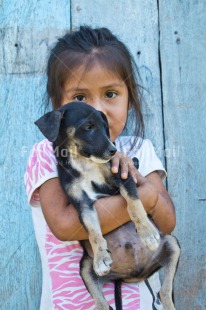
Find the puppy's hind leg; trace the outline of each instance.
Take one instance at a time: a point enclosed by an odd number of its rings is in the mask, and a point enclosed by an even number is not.
[[[176,270],[180,254],[180,247],[177,242],[176,238],[170,235],[166,235],[163,242],[162,249],[158,258],[157,259],[160,264],[164,267],[164,274],[162,286],[159,293],[162,304],[164,309],[167,310],[175,310],[175,309],[172,298],[173,282],[174,277]]]
[[[95,302],[97,310],[113,310],[113,309],[106,301],[102,292],[103,285],[105,281],[104,282],[105,277],[98,277],[95,273],[93,269],[93,262],[92,258],[85,254],[82,259],[80,263],[80,274],[84,282],[87,289],[93,298]]]

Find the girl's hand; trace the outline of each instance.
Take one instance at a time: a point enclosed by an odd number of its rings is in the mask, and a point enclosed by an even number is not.
[[[127,179],[128,175],[128,172],[133,178],[135,183],[137,183],[137,179],[136,174],[137,170],[134,165],[133,160],[125,155],[124,153],[120,152],[117,151],[114,157],[112,158],[111,163],[111,171],[114,173],[118,173],[119,167],[121,170],[121,178],[123,179]]]

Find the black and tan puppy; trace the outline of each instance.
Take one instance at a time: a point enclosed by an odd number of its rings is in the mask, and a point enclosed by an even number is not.
[[[85,103],[73,102],[62,107],[58,110],[47,113],[35,123],[48,140],[52,142],[58,165],[58,172],[61,185],[71,202],[77,210],[81,222],[88,234],[89,241],[81,242],[85,250],[81,263],[81,275],[88,290],[94,298],[98,310],[112,309],[105,300],[101,291],[102,285],[106,282],[120,279],[130,282],[137,282],[145,279],[162,266],[166,268],[164,279],[160,294],[164,309],[169,310],[175,309],[172,300],[172,285],[180,251],[176,239],[170,235],[162,237],[157,229],[149,219],[137,194],[136,186],[131,176],[126,180],[122,180],[119,174],[112,174],[110,166],[110,160],[115,154],[116,148],[109,138],[109,130],[106,116]],[[120,193],[127,202],[128,212],[132,221],[104,237],[102,236],[97,213],[92,204],[99,198]]]

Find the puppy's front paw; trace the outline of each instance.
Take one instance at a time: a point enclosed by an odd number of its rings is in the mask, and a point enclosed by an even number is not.
[[[93,266],[95,273],[99,276],[103,276],[109,273],[112,264],[112,260],[110,255],[108,251],[109,250],[104,250],[106,251],[99,252],[95,258],[94,259]]]
[[[160,243],[160,236],[159,232],[153,224],[148,220],[148,221],[146,225],[142,225],[140,224],[136,225],[136,228],[140,238],[143,244],[148,247],[151,251],[155,251],[158,247]]]

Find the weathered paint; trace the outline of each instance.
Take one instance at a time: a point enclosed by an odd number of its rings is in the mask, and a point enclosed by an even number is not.
[[[175,203],[177,212],[177,226],[175,233],[181,242],[182,254],[175,284],[175,299],[178,309],[206,309],[205,289],[206,283],[206,248],[204,219],[206,214],[205,204],[206,200],[205,185],[205,121],[206,113],[204,88],[206,84],[205,76],[206,66],[204,55],[206,44],[205,26],[206,2],[200,0],[172,1],[159,1],[121,0],[73,0],[49,1],[1,0],[0,5],[0,73],[1,139],[0,168],[1,174],[0,189],[1,205],[0,250],[0,310],[36,310],[39,306],[41,287],[41,274],[40,261],[33,230],[30,209],[27,203],[23,181],[24,170],[31,146],[42,138],[33,123],[44,111],[42,104],[45,88],[45,67],[48,51],[57,38],[71,28],[75,28],[82,24],[108,27],[126,43],[134,56],[142,79],[140,83],[149,91],[144,91],[145,100],[143,108],[146,125],[146,136],[152,140],[159,156],[165,162],[168,173],[168,189]]]
[[[41,266],[38,249],[36,244],[31,217],[31,211],[26,198],[23,177],[30,150],[33,144],[43,137],[39,134],[33,123],[43,113],[42,100],[45,90],[45,66],[49,48],[58,37],[65,33],[66,29],[70,29],[70,1],[56,1],[6,1],[0,1],[0,22],[1,26],[0,35],[0,86],[1,124],[1,141],[0,164],[1,177],[0,186],[1,213],[0,242],[0,310],[35,310],[39,309],[41,289]]]
[[[168,5],[168,1],[159,1],[160,5],[159,11],[160,21],[160,44],[162,71],[162,85],[165,143],[166,149],[171,150],[167,157],[168,189],[175,203],[177,212],[177,227],[174,231],[181,243],[182,253],[179,268],[175,282],[175,296],[177,309],[206,309],[206,240],[205,236],[206,230],[205,220],[206,216],[206,123],[206,95],[205,91],[206,83],[206,64],[205,60],[206,40],[206,1],[175,1]]]

